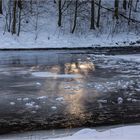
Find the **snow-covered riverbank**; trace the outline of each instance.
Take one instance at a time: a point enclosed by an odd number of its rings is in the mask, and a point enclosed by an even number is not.
[[[123,127],[112,129],[108,129],[110,130],[100,132],[93,129],[85,129],[81,130],[73,135],[72,136],[56,139],[57,140],[130,140],[134,139],[135,140],[139,140],[140,138],[140,126],[126,126],[128,127]]]
[[[106,46],[108,47],[126,46],[139,45],[139,36],[136,35],[132,33],[133,34],[122,33],[124,34],[115,35],[114,37],[110,36],[104,34],[99,37],[97,37],[93,34],[83,35],[79,36],[77,35],[74,36],[70,34],[66,35],[60,35],[58,38],[58,35],[50,35],[46,32],[42,33],[37,40],[34,40],[34,34],[26,33],[21,34],[21,36],[20,37],[14,36],[12,36],[9,34],[8,33],[4,35],[2,34],[0,34],[0,44],[1,44],[0,48],[70,48],[97,47],[102,47]]]
[[[61,132],[56,130],[50,131],[42,131],[28,132],[19,134],[15,134],[7,135],[0,136],[0,140],[139,140],[140,138],[140,125],[135,125],[133,126],[126,126],[115,128],[105,129],[107,130],[100,129],[98,130],[86,128],[87,129],[82,129],[78,131],[76,130],[72,130],[74,131],[68,132],[63,130],[63,133],[61,130]]]

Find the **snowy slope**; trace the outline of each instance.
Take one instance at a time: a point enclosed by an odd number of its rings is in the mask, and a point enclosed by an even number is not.
[[[83,10],[79,12],[81,17],[78,18],[78,21],[75,33],[73,34],[70,33],[71,28],[70,17],[68,16],[64,16],[63,18],[63,22],[62,27],[58,27],[57,23],[58,19],[58,16],[57,5],[53,3],[53,0],[47,0],[49,1],[47,2],[51,4],[45,4],[44,3],[39,6],[44,7],[40,9],[42,13],[39,16],[38,23],[38,27],[36,31],[35,29],[35,25],[36,17],[31,15],[30,14],[27,18],[22,21],[21,32],[20,36],[18,38],[15,34],[13,37],[10,33],[6,32],[4,32],[6,15],[0,17],[0,48],[50,48],[73,47],[80,47],[103,46],[111,46],[128,45],[132,42],[135,42],[140,39],[139,36],[139,25],[133,25],[133,24],[129,27],[128,28],[128,24],[124,19],[120,19],[120,20],[119,24],[115,24],[115,23],[112,18],[112,13],[102,9],[101,12],[102,12],[101,17],[101,27],[98,29],[97,27],[95,31],[90,31],[89,26],[90,28],[90,15],[89,13],[87,17],[87,13]],[[110,7],[110,8],[114,6],[114,1],[112,0],[103,0],[102,5],[106,7]],[[139,12],[135,13],[134,17],[139,19],[139,14],[136,14]],[[85,15],[84,20],[82,19],[81,15]],[[66,12],[63,14],[67,14],[67,10]]]
[[[15,36],[11,36],[11,35],[7,33],[4,36],[1,32],[0,35],[0,48],[66,48],[85,47],[89,47],[112,46],[122,46],[129,45],[129,43],[137,41],[139,38],[140,37],[134,34],[130,34],[128,35],[124,33],[123,34],[119,34],[112,38],[113,37],[108,37],[108,35],[102,35],[99,37],[97,37],[93,34],[85,36],[86,35],[77,36],[69,34],[70,35],[62,35],[58,37],[57,35],[52,35],[46,32],[47,33],[43,32],[45,33],[40,33],[40,37],[36,40],[34,38],[34,34],[28,33],[22,33],[20,37]],[[122,42],[126,42],[125,44]],[[49,36],[49,40],[48,38]]]

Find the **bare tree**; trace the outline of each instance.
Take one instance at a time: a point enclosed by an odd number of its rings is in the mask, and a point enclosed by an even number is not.
[[[35,28],[35,40],[37,40],[38,36],[38,27],[39,15],[39,7],[38,9],[39,5],[39,0],[37,0],[36,7],[36,15]]]
[[[123,0],[123,7],[126,11],[127,7],[127,0]]]
[[[22,6],[22,0],[18,0],[18,5],[19,11],[18,24],[18,31],[17,35],[19,36],[21,27],[21,18]]]
[[[75,8],[74,21],[73,27],[71,33],[74,33],[76,26],[77,22],[77,18],[78,6],[78,0],[76,0],[75,3]]]
[[[16,19],[17,5],[17,0],[13,0],[13,16],[12,29],[12,34],[16,34],[16,23],[17,19]]]
[[[68,9],[72,2],[72,0],[58,0],[58,26],[61,27],[62,25],[62,19],[64,12]],[[57,3],[56,0],[54,0],[54,3]]]
[[[33,10],[32,4],[33,6],[33,0],[30,0],[30,5],[31,15]]]
[[[97,23],[96,27],[97,26],[99,29],[100,21],[100,14],[101,4],[101,0],[99,0],[98,9],[98,10]]]
[[[139,0],[136,0],[135,8],[134,11],[137,12],[137,9]]]
[[[59,12],[58,19],[58,26],[60,27],[62,24],[62,6],[61,8],[62,4],[62,0],[58,0],[58,8]]]
[[[3,14],[2,4],[2,0],[0,0],[0,14]]]
[[[130,0],[129,7],[130,7],[129,12],[128,25],[130,25],[131,18],[132,10],[132,0]]]
[[[119,0],[115,0],[114,5],[115,10],[114,11],[114,17],[117,19],[119,19],[119,15],[118,10],[119,12],[118,8],[119,10]]]
[[[91,0],[91,20],[90,29],[95,29],[95,0]]]
[[[11,28],[12,18],[12,11],[11,4],[12,4],[11,0],[9,0],[8,3],[8,14],[7,12],[8,20],[8,28],[7,26],[8,32],[11,32]]]

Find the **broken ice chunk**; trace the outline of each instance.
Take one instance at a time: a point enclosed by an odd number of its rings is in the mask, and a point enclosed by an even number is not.
[[[10,102],[10,105],[15,105],[15,102]]]
[[[64,101],[64,98],[63,97],[60,97],[56,98],[56,101]]]
[[[30,99],[28,98],[23,98],[23,101],[28,101]]]
[[[37,97],[37,99],[45,99],[49,97],[46,96],[39,96],[41,97]]]
[[[17,98],[17,101],[21,101],[23,99],[21,98]]]
[[[118,97],[117,102],[118,100],[118,104],[122,104],[123,102],[123,98],[122,97]]]
[[[98,100],[99,103],[107,103],[107,100]]]
[[[36,102],[32,102],[24,104],[29,108],[33,108],[35,103]]]
[[[36,83],[37,86],[41,86],[41,83],[37,82]]]
[[[51,108],[52,110],[56,110],[58,108],[56,106],[52,106]]]

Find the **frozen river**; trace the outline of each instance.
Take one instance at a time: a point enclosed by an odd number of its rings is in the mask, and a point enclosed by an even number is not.
[[[136,122],[140,122],[140,63],[139,59],[140,55],[130,56],[132,55],[113,56],[97,55],[75,52],[66,52],[44,51],[10,51],[0,52],[0,125],[0,133],[4,133],[12,131],[27,130],[49,129],[94,126],[113,124],[120,124]]]

